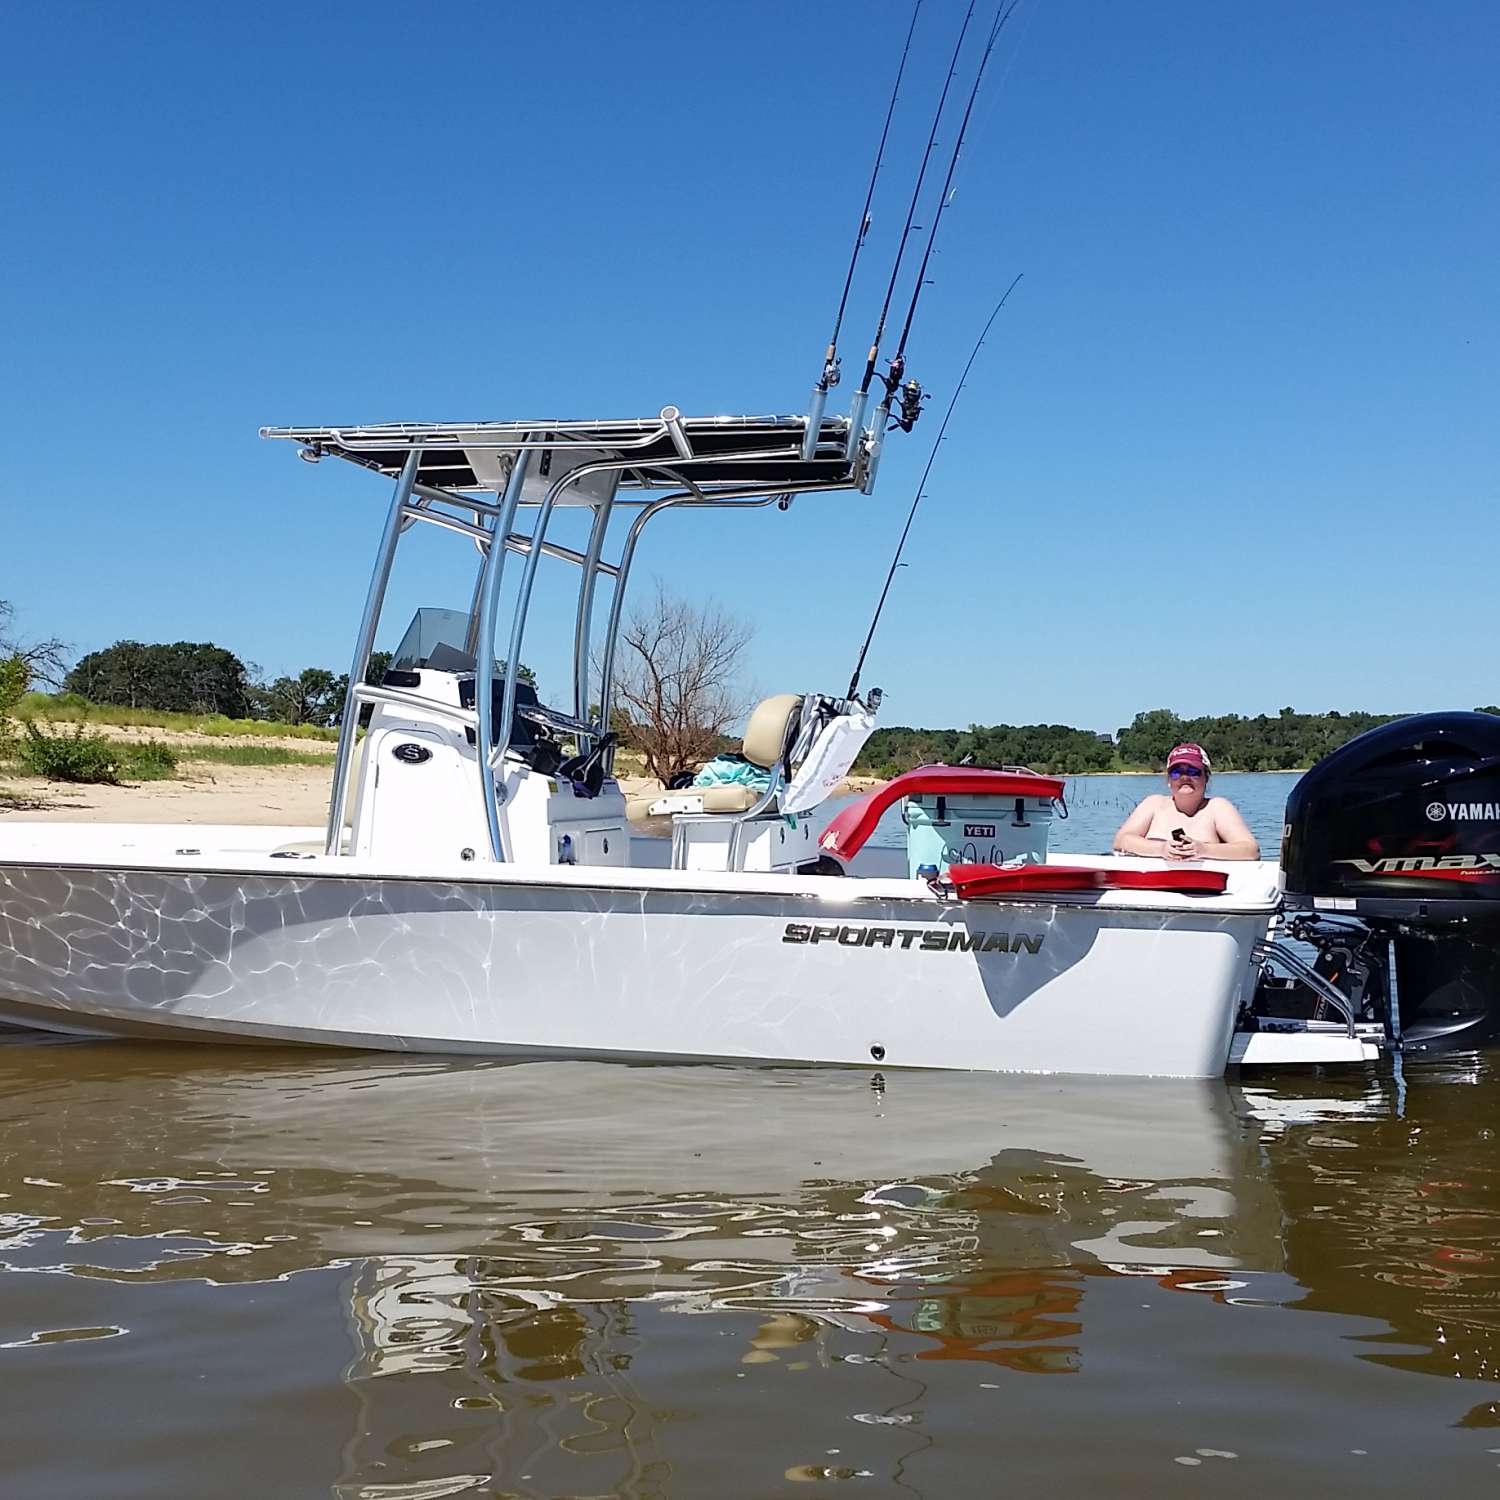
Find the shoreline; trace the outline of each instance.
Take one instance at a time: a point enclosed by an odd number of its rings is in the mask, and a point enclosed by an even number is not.
[[[65,783],[28,775],[0,775],[0,821],[221,824],[251,826],[320,826],[326,822],[331,791],[332,755],[327,767],[302,765],[249,767],[189,761],[174,777],[148,782],[125,782],[118,785]],[[644,776],[624,774],[617,779],[627,798],[659,791],[660,783]],[[834,791],[834,796],[862,794],[885,784],[879,777],[849,777]]]
[[[333,756],[328,755],[328,765],[240,766],[208,762],[186,762],[176,776],[157,781],[101,785],[58,782],[24,774],[0,774],[0,822],[24,820],[51,822],[170,823],[320,826],[327,818]],[[830,799],[867,794],[887,784],[885,778],[851,774],[832,792]],[[660,791],[659,783],[642,775],[622,774],[618,779],[627,798]],[[1069,780],[1099,777],[1159,777],[1158,771],[1060,773]],[[1237,775],[1296,775],[1307,768],[1293,768],[1289,771],[1219,773]],[[203,743],[202,737],[179,735],[170,743]],[[307,749],[307,741],[290,741],[288,748]],[[140,731],[126,731],[117,737],[134,738]]]

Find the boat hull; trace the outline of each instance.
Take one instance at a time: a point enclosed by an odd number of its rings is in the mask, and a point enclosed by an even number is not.
[[[272,865],[269,869],[102,867],[39,861],[0,864],[0,1020],[78,1034],[173,1037],[496,1055],[827,1063],[1114,1075],[1215,1076],[1225,1069],[1237,1007],[1253,981],[1252,944],[1265,934],[1269,912],[1177,898],[1175,908],[1079,902],[938,903],[917,882],[799,879],[780,892],[731,881],[728,889],[681,888],[669,872],[567,872],[567,879],[408,878]]]

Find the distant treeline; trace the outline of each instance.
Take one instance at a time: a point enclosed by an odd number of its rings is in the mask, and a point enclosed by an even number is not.
[[[200,715],[220,715],[230,719],[257,719],[289,724],[331,727],[339,723],[348,687],[348,674],[310,666],[296,674],[263,681],[259,668],[212,643],[148,643],[121,641],[83,657],[63,679],[64,695],[76,699],[81,710],[88,704]],[[365,682],[379,684],[391,660],[391,652],[373,652]],[[535,682],[529,667],[521,667],[522,679]]]
[[[923,764],[941,762],[954,765],[968,756],[979,766],[1024,765],[1043,772],[1109,771],[1115,764],[1115,746],[1092,732],[1061,725],[972,725],[966,730],[895,727],[876,730],[854,766],[855,772],[888,778]]]
[[[980,765],[1022,765],[1057,774],[1163,768],[1168,751],[1182,740],[1203,744],[1217,770],[1262,771],[1306,767],[1360,733],[1400,716],[1358,712],[1302,714],[1285,707],[1276,715],[1184,718],[1167,709],[1146,710],[1112,736],[1059,724],[970,726],[966,729],[881,728],[870,738],[854,770],[889,777],[924,763],[972,761]],[[121,641],[85,656],[64,676],[61,643],[48,641],[26,653],[3,634],[9,608],[0,600],[0,715],[37,680],[64,688],[52,706],[87,711],[88,704],[322,727],[337,725],[348,689],[348,677],[317,666],[270,680],[229,651],[212,643],[148,643]],[[374,652],[366,681],[379,682],[391,657]],[[522,679],[536,681],[529,668],[521,667]],[[1479,711],[1500,714],[1493,704]]]
[[[232,719],[264,719],[295,725],[331,726],[338,722],[348,685],[348,676],[312,666],[295,675],[261,681],[259,670],[223,648],[210,643],[148,643],[121,641],[85,656],[68,673],[63,683],[64,693],[91,704],[189,714],[220,715]],[[378,682],[390,659],[389,653],[374,653],[367,681]]]
[[[1400,716],[1359,712],[1302,714],[1285,707],[1276,715],[1183,718],[1166,708],[1144,711],[1112,738],[1064,725],[972,725],[966,729],[881,728],[871,737],[854,769],[860,773],[889,777],[929,762],[957,763],[967,756],[980,766],[1023,765],[1055,775],[1130,769],[1163,769],[1171,748],[1188,740],[1204,746],[1216,770],[1264,771],[1304,768],[1359,734]],[[1480,711],[1500,714],[1500,706],[1483,706]]]

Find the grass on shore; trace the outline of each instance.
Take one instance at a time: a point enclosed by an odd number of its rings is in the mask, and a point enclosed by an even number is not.
[[[139,782],[169,779],[176,774],[179,759],[170,747],[156,740],[131,745],[85,732],[83,725],[78,723],[69,734],[52,734],[31,720],[20,726],[20,735],[12,734],[8,725],[0,724],[0,771],[40,776],[48,780],[82,784],[119,784],[123,781]],[[6,799],[15,802],[13,794]]]
[[[20,741],[12,740],[0,748],[0,772],[37,775],[64,782],[120,784],[172,779],[185,763],[245,767],[332,767],[333,755],[328,752],[252,744],[213,744],[170,747],[155,741],[132,745],[75,732],[69,735],[29,737]],[[14,805],[19,794],[0,792],[0,805]]]
[[[294,725],[267,720],[233,719],[220,715],[199,715],[94,704],[78,695],[30,693],[22,698],[13,711],[18,718],[71,722],[81,721],[118,727],[156,728],[182,733],[195,733],[210,737],[289,737],[319,741],[336,741],[339,730],[306,724]]]
[[[334,758],[331,752],[310,750],[294,750],[278,746],[234,744],[174,746],[177,759],[194,762],[248,767],[311,766],[331,767]]]

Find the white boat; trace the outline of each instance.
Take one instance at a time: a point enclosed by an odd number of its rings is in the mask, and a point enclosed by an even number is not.
[[[627,582],[644,525],[679,507],[775,511],[792,497],[869,492],[887,416],[684,419],[670,406],[652,420],[266,429],[311,459],[340,458],[395,479],[353,657],[328,821],[324,829],[0,824],[0,1021],[86,1035],[203,1038],[519,1056],[771,1061],[1093,1074],[1213,1076],[1228,1066],[1280,898],[1274,863],[1223,864],[1165,884],[1144,860],[1048,861],[1043,842],[1056,782],[1009,773],[931,769],[907,802],[962,793],[984,817],[974,862],[915,874],[900,851],[871,849],[857,809],[819,843],[820,807],[873,729],[878,691],[861,700],[800,692],[766,700],[751,718],[744,757],[767,773],[767,789],[691,789],[653,799],[643,810],[671,823],[671,839],[637,837],[612,769],[611,680]],[[403,536],[432,525],[478,553],[468,607],[418,613],[380,686],[363,685],[395,556]],[[574,566],[571,711],[545,708],[509,664],[522,662],[542,556]],[[1311,1060],[1363,1059],[1372,1049],[1349,1022],[1280,1048]],[[549,533],[564,509],[584,507],[587,543],[575,551]],[[507,585],[512,623],[497,660],[496,620]],[[630,517],[614,561],[605,560],[612,520]]]

